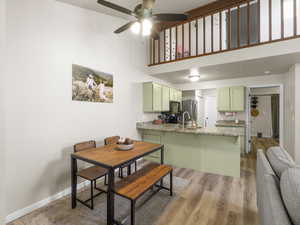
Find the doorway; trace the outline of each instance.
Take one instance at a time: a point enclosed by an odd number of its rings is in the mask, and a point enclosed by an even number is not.
[[[268,86],[266,87],[252,87],[248,89],[248,93],[247,122],[247,129],[246,136],[247,134],[248,145],[246,148],[246,152],[252,152],[255,156],[257,149],[261,149],[266,150],[272,146],[277,146],[281,144],[282,136],[283,115],[282,114],[283,101],[282,94],[282,86]]]
[[[204,99],[204,109],[205,123],[205,127],[209,127],[210,128],[215,127],[215,126],[217,119],[217,103],[216,96],[205,96]]]

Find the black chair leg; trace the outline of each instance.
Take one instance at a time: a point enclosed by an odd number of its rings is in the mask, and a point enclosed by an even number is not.
[[[131,225],[135,225],[135,201],[131,201]]]
[[[135,161],[135,173],[137,170],[137,161]]]
[[[93,211],[94,207],[94,198],[93,189],[94,191],[93,185],[93,181],[91,181],[91,208]],[[95,183],[96,185],[96,182]]]
[[[107,175],[105,175],[104,180],[104,184],[107,185]]]
[[[171,171],[170,174],[170,196],[173,196],[173,171]]]
[[[120,167],[120,176],[123,180],[124,175],[123,177],[123,169],[124,168]]]

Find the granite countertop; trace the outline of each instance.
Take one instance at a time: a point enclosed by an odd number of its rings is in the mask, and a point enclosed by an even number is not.
[[[215,126],[220,127],[243,127],[244,129],[245,125],[245,121],[239,121],[239,123],[235,123],[235,121],[231,120],[218,120],[215,125]]]
[[[153,122],[138,122],[136,125],[137,129],[146,130],[152,130],[168,132],[186,133],[204,135],[225,136],[237,137],[246,135],[245,134],[244,129],[240,127],[223,127],[203,128],[187,128],[183,129],[179,124],[166,124],[156,125],[151,123]]]

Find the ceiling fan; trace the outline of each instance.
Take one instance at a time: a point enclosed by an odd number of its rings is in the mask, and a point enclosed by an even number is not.
[[[135,33],[141,33],[145,36],[151,35],[155,39],[159,39],[159,33],[157,28],[152,24],[159,22],[173,22],[186,20],[188,18],[186,14],[174,14],[170,13],[162,14],[153,14],[152,11],[156,0],[143,0],[143,3],[136,6],[133,11],[113,3],[103,0],[98,0],[98,3],[102,5],[134,17],[136,21],[131,21],[114,31],[114,33],[120,33],[130,28]]]

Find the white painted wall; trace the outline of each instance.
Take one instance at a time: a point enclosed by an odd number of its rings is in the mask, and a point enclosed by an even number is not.
[[[300,64],[296,64],[295,67],[295,107],[295,147],[295,158],[296,162],[300,164],[300,87]]]
[[[259,115],[256,117],[251,117],[251,135],[256,137],[258,132],[262,133],[263,137],[272,137],[273,132],[272,128],[272,124],[271,105],[271,96],[259,96],[258,99],[257,110],[259,110]]]
[[[284,146],[291,155],[292,155],[294,159],[296,154],[295,151],[295,84],[295,66],[292,66],[289,71],[285,76],[284,101],[285,108],[284,119]]]
[[[9,164],[6,168],[7,182],[6,203],[6,215],[60,192],[70,186],[70,155],[74,143],[86,140],[94,139],[101,144],[104,137],[117,134],[134,138],[139,138],[135,126],[136,122],[152,119],[155,114],[146,115],[142,111],[142,82],[154,79],[145,75],[144,66],[146,62],[145,43],[129,34],[116,35],[112,33],[114,29],[124,24],[127,21],[51,0],[29,0],[25,1],[9,0],[7,4],[7,72],[3,83],[6,96],[3,103],[5,107],[7,126],[5,133],[5,145],[7,149],[6,160]],[[100,71],[114,74],[114,104],[72,102],[72,63],[90,67]]]
[[[290,68],[289,72],[285,75],[285,92],[284,90],[285,96],[285,147],[288,151],[291,154],[298,164],[300,163],[300,87],[300,64],[296,64]]]
[[[2,103],[4,98],[3,85],[3,80],[5,69],[5,30],[6,20],[5,22],[6,17],[5,12],[6,14],[6,0],[1,0],[3,1],[0,1],[0,135],[0,188],[0,199],[2,199],[0,202],[0,225],[3,225],[5,216],[4,205],[5,202],[3,200],[5,195],[4,193],[4,189],[5,177],[4,178],[5,159],[4,161],[5,155],[4,140],[5,140],[4,136],[5,134],[4,130],[5,130],[4,106]]]

